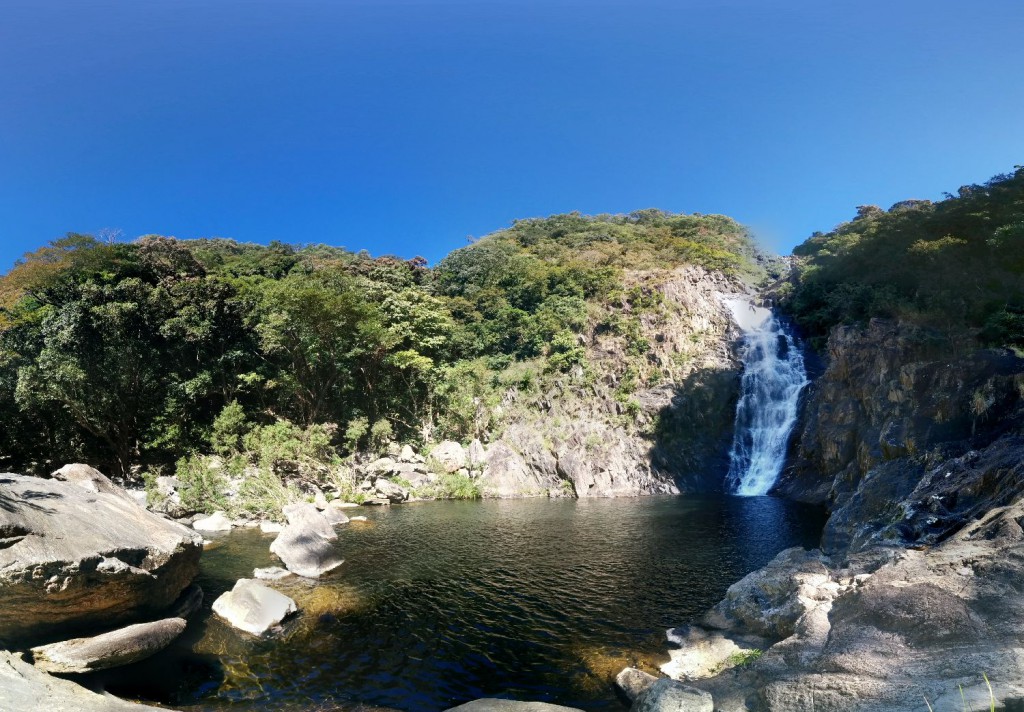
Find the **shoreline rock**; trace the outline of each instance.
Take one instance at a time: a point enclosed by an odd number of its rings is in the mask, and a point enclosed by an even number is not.
[[[202,547],[199,533],[143,509],[98,472],[92,471],[82,485],[13,474],[0,474],[0,616],[0,637],[10,644],[38,644],[73,635],[154,618],[162,618],[196,576]]]
[[[23,661],[18,655],[0,649],[0,710],[7,712],[38,712],[43,709],[52,712],[167,712],[167,710],[126,701],[111,695],[100,695],[89,690],[72,681],[52,676]]]
[[[127,665],[145,659],[165,648],[185,631],[186,621],[182,618],[167,618],[156,622],[136,624],[90,638],[78,638],[32,648],[33,663],[38,669],[51,673],[83,673]]]

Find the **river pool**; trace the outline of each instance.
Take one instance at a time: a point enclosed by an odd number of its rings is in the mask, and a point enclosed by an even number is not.
[[[390,508],[346,510],[370,518],[339,527],[338,545],[347,561],[320,583],[296,579],[269,584],[296,598],[302,610],[277,637],[260,640],[229,628],[210,614],[211,601],[257,567],[280,564],[267,550],[274,536],[240,529],[218,540],[204,554],[199,582],[207,594],[204,607],[175,646],[147,661],[90,680],[117,694],[191,710],[366,710],[378,708],[435,712],[475,698],[490,696],[548,701],[596,711],[625,709],[610,680],[625,665],[653,668],[667,660],[664,629],[690,621],[721,598],[728,586],[788,546],[815,546],[825,519],[822,510],[774,498],[667,496],[594,500],[526,500],[413,503]]]

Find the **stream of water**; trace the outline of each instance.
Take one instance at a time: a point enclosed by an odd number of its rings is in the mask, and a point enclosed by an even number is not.
[[[734,313],[744,317],[737,320],[744,332],[740,350],[744,368],[741,380],[741,391],[736,414],[733,445],[730,451],[730,465],[726,480],[728,489],[741,496],[766,495],[778,479],[784,465],[789,439],[797,418],[800,393],[808,383],[802,352],[785,325],[768,309],[730,305]]]
[[[276,637],[258,639],[230,628],[209,613],[212,601],[255,568],[277,564],[268,548],[274,536],[240,529],[215,542],[203,557],[199,582],[207,594],[204,609],[172,648],[136,665],[96,674],[88,681],[114,693],[188,710],[227,711],[392,709],[421,712],[436,712],[476,698],[490,696],[546,701],[597,711],[625,709],[612,686],[612,677],[626,664],[654,668],[666,659],[665,629],[689,622],[720,599],[728,586],[788,546],[815,546],[823,523],[821,510],[773,498],[663,497],[594,500],[530,500],[414,503],[385,509],[362,508],[370,521],[340,526],[337,545],[347,562],[319,583],[295,578],[272,584],[295,599],[301,610]]]

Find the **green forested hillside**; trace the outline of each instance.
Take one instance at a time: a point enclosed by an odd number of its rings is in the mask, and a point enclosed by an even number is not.
[[[834,324],[862,321],[872,317],[897,317],[953,332],[976,331],[984,343],[1024,347],[1024,168],[1018,167],[1014,173],[996,176],[984,184],[960,187],[958,194],[937,202],[910,200],[898,203],[886,211],[874,206],[859,206],[857,217],[826,234],[815,234],[793,251],[799,257],[794,289],[784,295],[790,311],[812,338],[822,339]]]
[[[129,243],[106,243],[75,233],[29,254],[0,281],[0,468],[41,472],[66,461],[87,461],[123,475],[167,467],[195,452],[287,459],[310,453],[327,460],[396,440],[465,439],[494,424],[481,421],[481,408],[512,382],[527,387],[587,363],[584,343],[595,328],[618,330],[629,339],[631,305],[651,297],[623,286],[627,269],[666,269],[687,262],[729,272],[753,272],[753,249],[743,227],[723,216],[676,215],[651,210],[625,215],[587,217],[576,213],[523,221],[454,252],[432,269],[422,259],[376,258],[325,245],[252,245],[218,238],[186,241],[150,235]]]

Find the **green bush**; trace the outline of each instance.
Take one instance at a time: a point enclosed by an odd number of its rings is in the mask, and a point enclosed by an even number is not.
[[[439,499],[468,500],[481,498],[482,494],[480,488],[470,477],[456,473],[446,473],[438,476],[436,482],[416,490],[415,494],[419,497]]]
[[[205,458],[195,453],[179,460],[176,465],[175,475],[179,483],[178,494],[184,507],[192,511],[210,513],[227,507],[224,478],[218,470],[211,468]]]
[[[252,425],[247,419],[243,408],[237,401],[233,401],[224,407],[213,423],[210,439],[210,444],[213,452],[223,456],[228,456],[239,451],[242,445],[244,436],[252,429]]]

